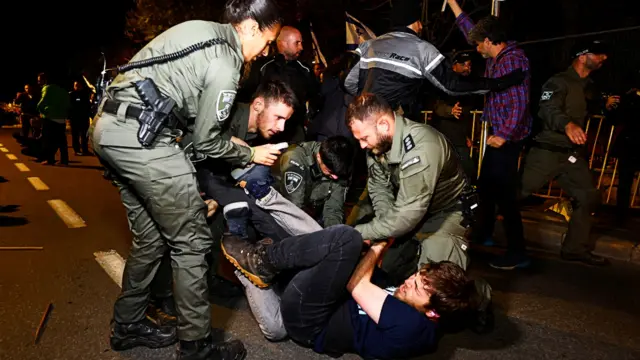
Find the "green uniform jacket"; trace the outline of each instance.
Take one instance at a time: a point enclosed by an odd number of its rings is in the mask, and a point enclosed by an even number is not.
[[[379,240],[402,236],[417,228],[428,215],[452,208],[458,203],[459,197],[466,185],[466,180],[454,150],[443,135],[428,125],[420,124],[396,115],[395,132],[391,150],[381,156],[368,155],[368,189],[376,217],[371,222],[354,227],[362,234],[364,239]]]
[[[543,85],[538,115],[543,121],[543,130],[533,139],[538,142],[546,143],[558,146],[569,147],[575,146],[568,137],[565,132],[565,127],[569,122],[573,122],[578,125],[584,130],[588,112],[588,108],[589,98],[593,99],[595,92],[590,78],[581,78],[571,65],[568,69],[553,76]]]
[[[320,150],[321,142],[304,142],[297,145],[293,145],[280,157],[278,166],[274,167],[275,176],[280,187],[280,191],[287,199],[300,208],[310,208],[317,214],[322,214],[323,226],[327,227],[344,223],[344,205],[348,186],[345,180],[334,180],[324,175],[319,168],[315,157]]]
[[[162,93],[176,101],[182,115],[187,118],[196,120],[193,124],[193,143],[196,151],[209,157],[222,159],[236,166],[243,166],[250,162],[251,152],[249,148],[234,144],[220,136],[223,125],[229,116],[234,101],[243,63],[242,49],[238,34],[232,25],[203,21],[187,21],[173,27],[156,37],[133,57],[132,62],[176,52],[200,42],[217,38],[225,39],[229,44],[215,45],[192,53],[177,60],[129,71],[117,76],[108,89],[109,97],[119,101],[143,105],[131,83],[146,78],[152,78]]]

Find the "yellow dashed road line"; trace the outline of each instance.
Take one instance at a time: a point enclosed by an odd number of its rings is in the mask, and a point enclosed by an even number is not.
[[[6,157],[10,160],[17,160],[17,157],[15,155],[11,154],[6,154]]]
[[[49,190],[49,187],[38,177],[28,177],[27,179],[32,185],[36,190],[41,191]]]
[[[70,228],[78,228],[87,226],[85,222],[67,203],[62,200],[57,199],[55,200],[48,200],[47,202],[64,222]]]
[[[31,170],[24,164],[22,163],[16,163],[14,164],[18,169],[18,170],[22,172],[27,172]]]
[[[6,153],[7,153],[10,151],[6,148],[2,147],[0,147],[0,151]]]

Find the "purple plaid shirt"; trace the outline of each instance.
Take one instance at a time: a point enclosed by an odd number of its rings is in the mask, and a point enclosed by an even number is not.
[[[531,133],[532,118],[529,111],[530,78],[528,74],[525,81],[521,84],[500,92],[491,92],[487,94],[482,120],[489,121],[492,126],[493,134],[509,141],[515,142],[525,139]],[[512,72],[519,68],[528,73],[530,69],[528,59],[523,50],[517,47],[515,42],[509,41],[504,49],[494,58],[487,59],[486,67],[484,76],[490,78],[497,78]],[[474,24],[467,14],[463,13],[456,19],[456,23],[468,42],[468,34]]]

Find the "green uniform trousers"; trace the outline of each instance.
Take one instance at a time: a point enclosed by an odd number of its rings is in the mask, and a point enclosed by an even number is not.
[[[573,209],[569,223],[567,235],[562,245],[562,252],[569,254],[582,254],[593,251],[596,242],[590,238],[591,220],[591,214],[596,208],[600,202],[600,195],[593,183],[593,179],[586,160],[573,154],[574,162],[570,162],[570,153],[555,152],[533,147],[526,157],[522,181],[522,189],[521,194],[523,198],[538,190],[546,183],[555,178],[564,191],[572,198],[572,205]]]
[[[210,251],[213,242],[210,230],[207,225],[204,202],[200,196],[193,166],[171,136],[160,135],[152,147],[144,148],[138,143],[136,135],[139,127],[137,121],[104,113],[98,117],[92,136],[93,147],[101,160],[118,179],[121,198],[126,210],[133,241],[123,274],[122,291],[114,306],[114,321],[122,323],[132,323],[144,318],[149,299],[150,287],[166,251],[170,251],[174,288],[174,296],[178,318],[178,335],[181,340],[191,341],[207,337],[211,330],[210,305],[208,299],[207,276],[208,266],[204,256]]]

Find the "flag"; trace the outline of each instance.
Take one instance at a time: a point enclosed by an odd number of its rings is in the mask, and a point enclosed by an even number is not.
[[[314,63],[322,63],[327,68],[327,64],[326,60],[323,55],[318,44],[318,42],[312,27],[312,24],[310,24],[310,29],[312,40],[312,45],[314,56]]]
[[[375,34],[367,27],[358,20],[352,16],[346,13],[346,43],[348,51],[354,51],[358,48],[359,44],[367,40],[376,38]]]

